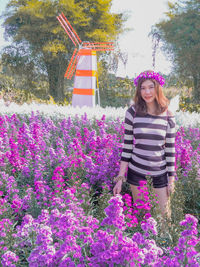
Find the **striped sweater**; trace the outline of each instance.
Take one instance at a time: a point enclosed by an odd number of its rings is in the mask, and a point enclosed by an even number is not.
[[[133,105],[126,111],[125,120],[125,124],[124,141],[123,148],[121,156],[121,161],[125,161],[129,163],[128,167],[139,174],[156,176],[161,175],[167,172],[169,176],[175,176],[175,120],[174,116],[150,115],[151,114],[144,115],[140,115],[136,114]]]

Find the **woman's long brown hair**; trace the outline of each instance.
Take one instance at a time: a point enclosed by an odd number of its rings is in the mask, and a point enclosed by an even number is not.
[[[136,110],[137,113],[140,114],[144,115],[147,114],[147,108],[146,103],[141,96],[141,87],[142,83],[146,80],[150,80],[154,83],[156,94],[156,99],[155,97],[156,105],[156,115],[158,115],[162,113],[167,109],[169,104],[169,100],[166,98],[164,94],[161,86],[157,80],[149,78],[140,78],[138,81],[134,98],[134,106]],[[144,71],[144,73],[148,72],[148,73],[152,71],[147,70],[149,71]]]

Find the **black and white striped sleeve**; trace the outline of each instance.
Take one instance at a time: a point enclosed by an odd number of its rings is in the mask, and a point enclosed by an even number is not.
[[[133,108],[131,106],[126,112],[125,116],[124,131],[124,139],[123,148],[121,156],[121,161],[129,162],[130,161],[133,149],[133,121],[135,112]]]
[[[168,176],[174,176],[175,174],[175,139],[176,133],[175,128],[176,124],[175,122],[175,118],[174,116],[170,116],[169,118],[168,116],[168,123],[166,137],[165,151],[166,163],[167,168]]]

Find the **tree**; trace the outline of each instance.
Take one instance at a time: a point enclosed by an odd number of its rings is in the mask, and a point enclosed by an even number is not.
[[[61,12],[63,12],[76,30],[82,40],[99,41],[106,41],[115,40],[119,34],[123,31],[123,23],[126,19],[123,14],[112,14],[110,11],[112,0],[60,0],[10,0],[4,15],[5,20],[4,25],[6,38],[11,38],[13,41],[13,45],[6,49],[3,56],[4,62],[9,62],[17,66],[18,60],[24,63],[22,70],[26,65],[27,60],[32,67],[29,73],[34,73],[35,69],[42,73],[46,73],[48,77],[50,94],[57,100],[62,100],[64,96],[64,74],[74,48],[72,43],[55,17]],[[13,61],[11,59],[12,52],[14,54]],[[25,56],[22,51],[28,51]],[[22,61],[22,58],[26,57],[26,60]]]
[[[40,70],[39,72],[37,67],[36,69],[37,62],[37,58],[33,58],[31,54],[29,48],[28,50],[24,43],[18,46],[14,45],[8,46],[4,49],[4,53],[2,55],[1,59],[4,66],[4,71],[2,72],[6,73],[6,75],[14,77],[14,79],[16,82],[16,86],[21,89],[23,90],[27,90],[27,89],[32,92],[34,92],[37,86],[37,84],[40,80],[44,79],[44,73],[43,76]]]
[[[158,32],[159,36],[164,44],[163,49],[171,58],[174,64],[174,71],[178,73],[180,78],[189,84],[192,82],[193,88],[193,97],[195,101],[199,102],[200,100],[200,38],[200,0],[192,0],[188,1],[184,0],[185,1],[180,1],[174,4],[168,2],[169,10],[167,13],[168,19],[162,21],[158,24],[152,29],[152,33]]]

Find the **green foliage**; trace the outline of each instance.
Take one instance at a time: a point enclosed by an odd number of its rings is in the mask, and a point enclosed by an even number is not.
[[[166,88],[167,87],[163,88],[164,95],[170,100],[174,97],[180,94],[180,89],[175,87],[168,87]]]
[[[133,81],[127,78],[119,78],[112,74],[107,73],[105,68],[105,71],[102,72],[100,78],[99,76],[100,84],[100,90],[101,106],[104,107],[109,106],[116,107],[120,107],[129,106],[130,102],[133,98],[135,89],[133,82]]]
[[[180,77],[179,77],[175,74],[171,74],[167,76],[165,76],[165,82],[166,80],[165,86],[163,89],[164,93],[167,97],[170,100],[177,95],[179,95],[179,110],[183,111],[194,112],[200,113],[200,104],[195,101],[194,102],[193,91],[194,89],[190,86],[192,86],[191,82],[188,81],[186,86],[185,86],[183,81],[181,81]]]
[[[35,87],[37,87],[33,90],[30,90],[30,87],[25,87],[26,83],[22,77],[21,81],[17,75],[13,76],[13,77],[0,73],[0,98],[3,98],[6,103],[8,104],[12,102],[15,103],[20,104],[20,105],[25,103],[29,104],[33,102],[37,103],[52,104],[56,104],[64,106],[71,104],[72,94],[72,92],[67,90],[67,87],[65,90],[64,94],[64,98],[62,101],[58,101],[56,102],[53,97],[49,95],[48,85],[46,81],[41,81],[35,82]]]
[[[16,86],[23,90],[24,89],[29,88],[29,91],[32,92],[37,88],[37,83],[43,80],[45,80],[45,76],[38,72],[38,71],[35,66],[36,61],[32,56],[27,48],[28,47],[24,47],[25,44],[21,45],[16,45],[9,46],[4,49],[4,53],[2,55],[1,60],[4,67],[2,71],[2,73],[7,74],[5,75],[13,76],[15,80]]]
[[[49,103],[49,98],[46,89],[45,90],[46,85],[44,82],[38,83],[37,84],[37,90],[34,90],[34,92],[32,92],[28,89],[24,88],[24,89],[19,88],[20,84],[22,84],[24,80],[19,81],[16,77],[11,77],[0,73],[0,95],[8,105],[9,103],[13,102],[19,104],[27,103],[29,104],[34,101],[40,103]]]
[[[102,221],[106,216],[104,209],[108,206],[108,202],[112,196],[112,192],[111,192],[106,184],[102,184],[101,186],[95,185],[91,188],[91,197],[92,195],[91,201],[92,211],[92,215],[100,221]]]
[[[42,75],[47,75],[49,84],[49,93],[56,101],[64,99],[64,74],[74,48],[73,44],[59,23],[56,17],[59,13],[63,12],[76,30],[82,40],[97,41],[104,41],[115,40],[119,34],[123,31],[123,24],[125,17],[122,13],[114,14],[110,12],[112,0],[100,1],[102,0],[83,0],[79,1],[75,0],[64,1],[60,0],[56,1],[46,0],[18,0],[16,1],[10,0],[4,15],[5,20],[4,24],[6,37],[13,39],[13,45],[5,50],[2,58],[5,64],[12,66],[12,71],[16,70],[17,74],[26,73],[27,77],[34,77],[34,74]]]
[[[170,2],[169,6],[168,19],[162,21],[158,24],[155,27],[152,31],[152,33],[158,32],[159,36],[164,43],[163,49],[171,58],[174,64],[174,70],[179,76],[182,82],[186,85],[190,83],[194,89],[193,92],[194,101],[198,103],[200,99],[200,64],[199,66],[200,58],[200,33],[199,14],[200,4],[199,0],[195,0],[189,1],[183,0],[185,1],[180,1],[173,5]]]
[[[183,96],[180,99],[180,101],[179,106],[180,110],[184,111],[195,112],[200,113],[200,104],[198,104],[194,103],[191,97]]]
[[[165,79],[165,83],[164,90],[172,87],[177,91],[178,91],[174,96],[181,93],[181,94],[185,94],[187,92],[188,88],[191,88],[192,86],[192,82],[188,80],[189,81],[185,81],[185,79],[183,79],[175,72],[173,72],[167,75],[163,74],[162,74]]]
[[[197,180],[198,174],[198,164],[194,159],[192,168],[188,175],[184,177],[183,174],[181,178],[180,177],[183,187],[183,195],[185,196],[184,207],[184,214],[191,214],[198,218],[200,221],[200,182],[198,178]]]
[[[179,233],[181,232],[181,228],[179,224],[179,220],[180,221],[184,218],[184,214],[191,214],[197,218],[199,221],[200,219],[200,180],[196,178],[198,178],[197,170],[198,172],[198,166],[196,161],[194,158],[191,170],[185,176],[183,170],[182,171],[180,167],[177,171],[177,173],[178,179],[175,184],[175,191],[172,197],[171,203],[172,209],[172,226],[170,230],[171,235],[175,244],[178,239]]]
[[[172,208],[171,219],[171,224],[170,233],[172,237],[173,242],[176,243],[177,240],[181,231],[181,229],[179,223],[180,221],[184,219],[184,210],[185,198],[183,185],[182,180],[182,176],[181,171],[179,168],[176,173],[179,178],[175,183],[175,190],[173,195],[172,195],[170,203]]]

